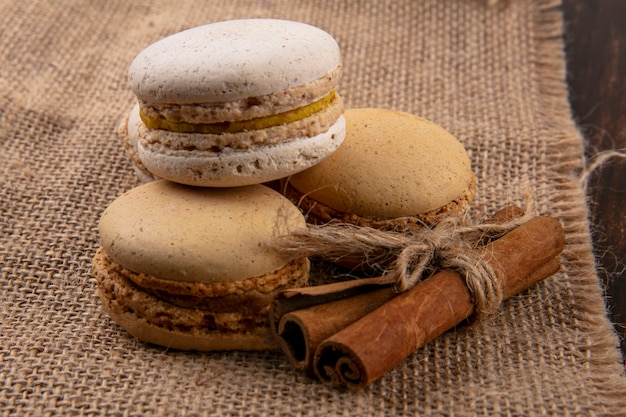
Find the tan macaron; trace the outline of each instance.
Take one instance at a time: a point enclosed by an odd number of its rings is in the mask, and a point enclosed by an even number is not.
[[[336,152],[316,166],[290,177],[285,188],[286,193],[307,215],[310,223],[325,223],[333,220],[385,229],[406,230],[435,222],[444,216],[464,213],[476,194],[476,180],[472,171],[469,157],[463,145],[451,134],[435,123],[408,113],[384,109],[364,108],[347,110],[344,115],[347,123],[347,134],[344,142]]]
[[[111,318],[140,340],[176,349],[195,350],[257,350],[273,348],[267,325],[267,312],[275,294],[282,289],[306,285],[309,274],[309,261],[305,258],[290,261],[268,246],[271,239],[307,227],[304,218],[295,206],[274,190],[262,185],[223,189],[191,187],[162,180],[158,180],[137,187],[117,198],[104,212],[99,223],[101,246],[94,259],[93,272],[98,281],[101,300]]]

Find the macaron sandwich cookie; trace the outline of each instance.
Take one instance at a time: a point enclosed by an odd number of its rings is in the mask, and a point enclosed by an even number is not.
[[[471,169],[469,157],[463,145],[449,132],[432,122],[411,114],[387,109],[364,108],[346,110],[347,136],[338,150],[318,165],[290,177],[283,187],[284,193],[307,214],[307,220],[311,223],[319,224],[336,221],[381,229],[405,231],[431,224],[446,216],[463,214],[468,208],[476,193],[476,179]]]
[[[309,275],[309,262],[307,258],[289,260],[267,245],[272,238],[306,228],[305,219],[299,210],[281,194],[261,184],[230,188],[193,187],[160,179],[139,186],[121,195],[106,208],[98,224],[101,244],[91,265],[98,284],[100,298],[107,314],[132,335],[143,341],[175,349],[206,351],[217,350],[261,350],[274,348],[268,329],[267,317],[269,306],[277,292],[287,288],[306,286]]]
[[[137,99],[137,104],[122,124],[120,131],[129,155],[142,179],[164,178],[180,183],[197,186],[222,187],[242,186],[279,179],[315,165],[337,149],[346,135],[342,101],[336,90],[342,71],[340,52],[337,42],[327,32],[304,23],[273,19],[243,19],[219,22],[189,29],[161,39],[140,52],[131,63],[128,74],[128,82]]]

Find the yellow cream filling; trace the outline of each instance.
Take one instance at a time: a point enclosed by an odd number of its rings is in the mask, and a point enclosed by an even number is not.
[[[175,122],[160,118],[151,117],[146,115],[140,111],[140,117],[147,127],[151,129],[159,129],[182,133],[192,133],[213,134],[234,133],[251,130],[262,129],[298,121],[307,117],[328,107],[335,97],[335,92],[331,91],[328,95],[314,102],[296,109],[281,113],[247,120],[206,124],[199,124],[180,122]]]

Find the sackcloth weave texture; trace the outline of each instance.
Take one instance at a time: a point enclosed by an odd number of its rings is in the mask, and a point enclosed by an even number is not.
[[[489,416],[614,416],[626,414],[626,386],[616,337],[607,318],[592,255],[585,199],[578,179],[584,166],[581,138],[568,109],[562,36],[563,23],[558,0],[512,1],[463,0],[443,2],[420,0],[359,0],[347,2],[325,0],[123,1],[70,0],[61,2],[3,0],[0,5],[0,416],[363,416],[404,415]],[[456,135],[469,151],[479,184],[478,196],[471,209],[473,217],[489,214],[509,203],[523,205],[528,191],[542,213],[560,218],[568,235],[561,272],[504,304],[493,318],[447,333],[414,354],[366,390],[350,393],[323,385],[293,371],[280,352],[182,353],[136,342],[106,316],[101,307],[89,266],[98,244],[97,221],[104,208],[118,195],[138,184],[116,137],[116,126],[135,100],[125,81],[130,60],[148,44],[174,32],[208,22],[243,17],[273,17],[304,21],[333,33],[342,48],[345,74],[339,89],[347,107],[388,107],[430,118]]]

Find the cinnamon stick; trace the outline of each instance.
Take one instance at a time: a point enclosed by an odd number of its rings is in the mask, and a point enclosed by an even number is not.
[[[374,290],[367,291],[351,297],[327,303],[323,303],[306,308],[293,311],[283,315],[278,325],[277,332],[279,345],[286,354],[291,363],[296,369],[305,370],[312,374],[314,352],[319,344],[326,339],[387,302],[397,294],[389,283]]]
[[[298,370],[306,370],[309,374],[313,374],[313,359],[316,349],[322,341],[384,304],[397,294],[389,282],[382,277],[376,277],[335,283],[318,286],[285,290],[276,297],[269,315],[272,334],[276,342],[286,355],[292,366]],[[505,223],[524,215],[524,210],[515,206],[509,206],[500,210],[487,219],[485,223]],[[480,243],[485,244],[490,241],[485,238]]]
[[[273,331],[277,330],[281,318],[286,314],[292,311],[348,298],[377,289],[390,283],[380,277],[357,279],[346,281],[335,282],[328,284],[308,287],[285,289],[277,295],[269,312],[270,323]]]
[[[475,310],[474,301],[464,280],[458,273],[451,271],[441,271],[407,291],[395,297],[375,310],[328,338],[319,345],[314,356],[314,373],[323,381],[343,385],[354,389],[363,388],[386,373],[416,350],[469,317]],[[561,224],[555,219],[548,217],[537,217],[484,247],[482,254],[495,270],[505,298],[527,288],[552,273],[558,265],[556,257],[564,248],[564,233]]]
[[[312,361],[315,350],[321,341],[384,303],[395,294],[388,281],[384,281],[379,277],[331,283],[323,285],[285,290],[278,294],[273,303],[269,313],[270,330],[274,339],[286,355],[292,365],[299,370],[307,370],[312,376]]]

